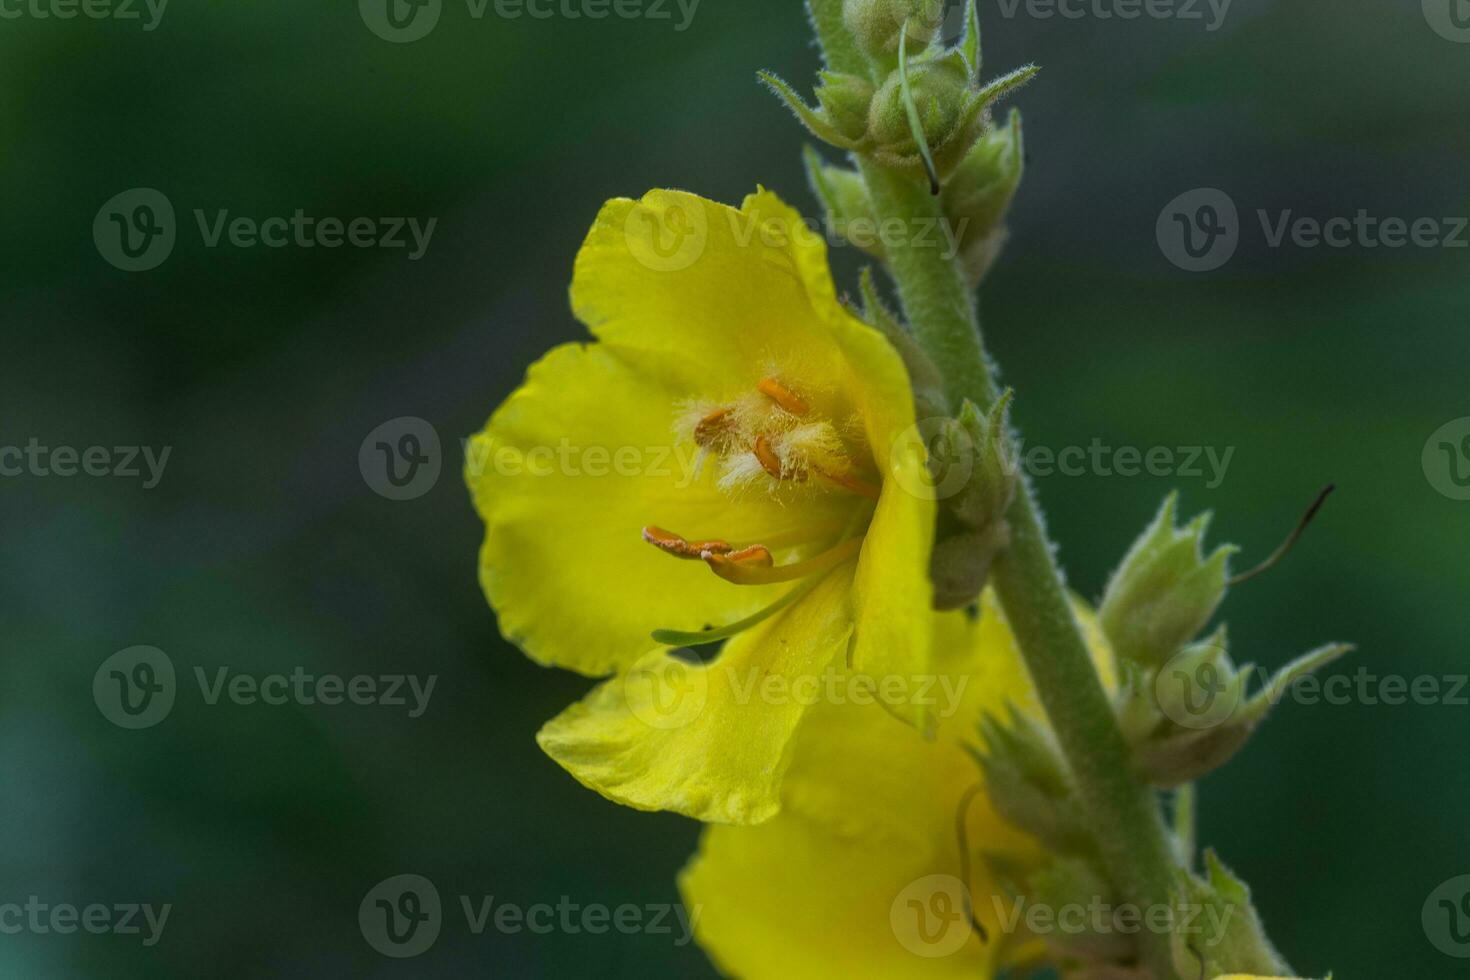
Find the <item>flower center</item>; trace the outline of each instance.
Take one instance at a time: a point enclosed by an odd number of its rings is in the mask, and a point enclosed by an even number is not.
[[[712,459],[718,468],[717,486],[733,496],[756,487],[773,494],[842,492],[875,501],[880,488],[855,460],[871,458],[860,435],[845,439],[836,425],[816,408],[816,400],[774,375],[761,379],[753,390],[727,403],[704,403],[691,406],[682,415],[678,430],[690,433],[704,461]],[[654,634],[660,641],[680,646],[714,642],[761,621],[814,587],[830,571],[855,558],[861,550],[863,535],[827,520],[737,546],[723,539],[691,540],[654,525],[643,528],[643,540],[674,558],[703,561],[719,577],[738,586],[799,582],[796,588],[750,618],[719,629],[694,634],[661,629]],[[816,555],[777,565],[773,553],[779,548],[827,544]]]
[[[815,488],[837,490],[877,499],[879,487],[860,473],[854,453],[833,422],[814,411],[811,401],[775,376],[760,379],[755,390],[727,404],[693,406],[690,427],[694,441],[705,458],[714,457],[720,469],[719,485],[729,493],[762,485],[772,493],[809,483]]]

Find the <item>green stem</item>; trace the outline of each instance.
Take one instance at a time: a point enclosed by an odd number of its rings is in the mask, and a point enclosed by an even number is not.
[[[1082,800],[1095,824],[1099,845],[1113,881],[1126,900],[1144,909],[1169,902],[1174,862],[1156,795],[1133,776],[1131,757],[1093,663],[1045,532],[1032,487],[1026,483],[1007,514],[1012,540],[993,566],[994,584],[1031,676],[1077,782]],[[888,249],[889,264],[907,317],[921,345],[944,370],[948,392],[954,405],[966,398],[986,409],[998,395],[981,339],[975,307],[962,270],[931,244],[899,245]],[[939,203],[921,184],[865,162],[861,164],[879,222],[895,216],[908,221],[942,219]],[[1147,961],[1157,978],[1174,976],[1168,935],[1142,933]]]
[[[1007,515],[1013,541],[993,566],[993,581],[1031,676],[1075,778],[1083,802],[1093,820],[1104,862],[1123,899],[1144,909],[1169,902],[1175,866],[1157,797],[1134,777],[1129,752],[1093,663],[1047,537],[1031,486],[1025,483]],[[977,311],[962,268],[930,244],[908,238],[888,249],[888,262],[907,318],[922,346],[943,370],[949,395],[956,405],[965,397],[986,409],[998,394],[981,338]],[[879,222],[894,218],[907,222],[943,220],[940,201],[919,184],[864,160],[858,160]],[[830,66],[836,71],[867,72],[869,68],[841,22],[841,0],[810,0],[813,19]],[[1174,978],[1169,936],[1148,930],[1141,934],[1145,961],[1156,978]]]

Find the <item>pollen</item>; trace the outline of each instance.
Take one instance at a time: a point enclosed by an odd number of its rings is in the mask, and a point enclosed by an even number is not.
[[[727,402],[696,402],[683,407],[676,427],[691,435],[700,452],[701,463],[712,458],[718,462],[718,487],[733,495],[753,488],[775,493],[839,491],[876,498],[877,485],[859,475],[864,468],[855,460],[868,457],[861,430],[855,432],[844,422],[846,433],[820,414],[802,388],[772,373]]]

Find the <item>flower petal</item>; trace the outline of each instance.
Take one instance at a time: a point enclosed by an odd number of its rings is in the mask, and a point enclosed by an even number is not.
[[[1015,911],[980,861],[965,866],[955,825],[964,805],[968,846],[1024,864],[1040,857],[1034,840],[1002,821],[980,792],[981,772],[962,746],[975,740],[979,715],[1011,703],[1021,710],[1040,711],[1034,691],[993,592],[985,592],[978,621],[962,613],[933,614],[938,684],[937,735],[932,741],[875,705],[822,704],[804,720],[783,786],[781,815],[758,827],[715,827],[705,830],[700,850],[680,879],[686,905],[699,910],[697,937],[722,970],[753,980],[854,975],[927,978],[993,976],[999,965],[1031,961],[1040,951],[1035,942],[1007,932],[1001,920]],[[985,944],[957,917],[959,882],[967,869],[973,910],[990,937]],[[1096,631],[1089,612],[1078,607],[1090,635]],[[1099,646],[1100,665],[1110,674],[1109,653]]]
[[[501,631],[536,661],[600,677],[658,648],[649,633],[658,628],[697,630],[736,621],[768,605],[784,590],[778,586],[741,587],[720,580],[700,564],[672,558],[641,540],[642,527],[655,523],[691,537],[754,542],[801,519],[794,510],[757,494],[733,507],[707,471],[695,477],[694,449],[675,440],[671,424],[680,394],[632,352],[573,344],[557,347],[531,368],[526,381],[467,447],[466,477],[487,530],[479,561],[482,586],[499,616]]]
[[[638,201],[618,198],[605,204],[577,258],[571,295],[574,313],[605,343],[662,354],[691,381],[708,383],[777,361],[789,361],[816,387],[838,384],[844,368],[830,325],[852,317],[839,305],[827,265],[825,243],[796,213],[768,191],[749,196],[739,210],[683,192],[654,190]]]
[[[850,568],[835,571],[787,609],[729,641],[713,663],[693,665],[660,651],[642,659],[633,669],[600,685],[584,700],[548,723],[537,736],[542,748],[577,779],[615,802],[646,810],[667,809],[709,822],[755,823],[770,819],[779,810],[779,786],[789,763],[792,737],[812,701],[792,685],[798,677],[818,677],[827,665],[844,656],[851,633]]]
[[[882,848],[834,836],[796,816],[784,814],[759,827],[709,827],[702,836],[700,851],[679,880],[685,906],[697,911],[696,938],[724,973],[753,980],[799,980],[830,977],[941,978],[994,977],[999,944],[983,942],[964,916],[954,851],[893,845]],[[998,913],[989,897],[999,889],[983,875],[973,879],[976,913],[992,938],[999,933]]]

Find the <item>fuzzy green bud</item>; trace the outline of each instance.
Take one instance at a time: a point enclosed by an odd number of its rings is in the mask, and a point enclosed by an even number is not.
[[[1080,922],[1068,928],[1054,928],[1040,935],[1055,961],[1086,965],[1090,970],[1081,976],[1114,976],[1123,974],[1109,972],[1110,968],[1120,970],[1122,963],[1137,960],[1137,937],[1113,927],[1111,917],[1104,919],[1085,916],[1086,910],[1106,909],[1110,911],[1116,906],[1117,898],[1111,884],[1092,860],[1078,857],[1057,857],[1029,877],[1031,903],[1051,910],[1078,909],[1085,913]]]
[[[908,54],[916,54],[926,49],[938,34],[944,7],[942,0],[844,0],[842,10],[844,24],[864,53],[880,65],[886,65],[896,60],[900,39],[905,37]]]
[[[975,756],[986,776],[987,794],[995,808],[1008,822],[1036,837],[1055,853],[1092,854],[1096,847],[1067,766],[1051,732],[1028,715],[1012,710],[1008,722],[986,715],[979,727],[985,748]]]
[[[984,127],[977,108],[968,72],[961,57],[956,55],[909,66],[909,84],[924,136],[940,175],[947,176],[963,157]],[[882,165],[919,174],[923,172],[922,157],[908,115],[899,74],[895,71],[878,88],[871,105],[868,126],[873,156]]]
[[[867,131],[870,109],[875,92],[873,84],[862,77],[825,71],[820,73],[821,83],[814,92],[827,121],[844,137],[855,142],[861,140]]]
[[[1138,539],[1110,581],[1099,610],[1099,620],[1117,655],[1147,666],[1160,666],[1201,631],[1219,606],[1228,584],[1227,560],[1237,549],[1224,545],[1205,558],[1201,546],[1210,519],[1206,513],[1182,528],[1175,526],[1177,494],[1169,494],[1151,526]]]
[[[1170,937],[1175,972],[1181,977],[1239,975],[1270,977],[1296,976],[1267,938],[1251,899],[1249,888],[1224,865],[1212,850],[1205,854],[1207,877],[1203,881],[1181,870],[1174,895],[1174,904],[1192,914],[1193,928],[1177,928]]]
[[[942,504],[936,528],[936,537],[929,574],[935,587],[934,606],[940,610],[960,608],[974,601],[985,586],[993,559],[1010,544],[1010,529],[1004,517],[1016,493],[1018,476],[1008,439],[1006,415],[1011,398],[1008,391],[985,413],[966,400],[957,419],[938,420],[935,434],[929,443],[930,475]]]
[[[1197,780],[1225,764],[1244,746],[1258,725],[1297,679],[1332,662],[1351,648],[1338,643],[1311,652],[1283,668],[1254,697],[1247,694],[1255,669],[1250,665],[1237,669],[1226,649],[1224,628],[1205,641],[1187,646],[1157,670],[1135,666],[1114,701],[1120,727],[1133,750],[1135,767],[1142,779],[1154,786],[1173,787]]]
[[[1024,168],[1024,153],[1020,112],[1013,109],[1004,128],[989,128],[960,163],[943,187],[943,205],[945,214],[958,239],[961,257],[972,284],[977,286],[999,253],[1005,238],[1005,216],[1021,182]]]

